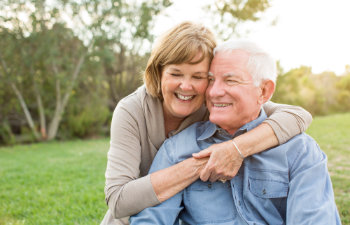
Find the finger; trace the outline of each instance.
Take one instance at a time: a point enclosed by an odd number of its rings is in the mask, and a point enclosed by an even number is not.
[[[237,175],[239,168],[237,169],[235,169],[232,171],[233,172],[228,175],[228,179],[232,179]]]
[[[211,172],[209,168],[208,163],[201,172],[200,175],[200,179],[204,182],[208,181],[209,178],[211,174]]]
[[[204,149],[206,150],[203,150],[197,153],[193,153],[192,156],[197,159],[202,158],[209,157],[211,155],[212,151],[213,150],[208,149]]]
[[[219,178],[220,180],[220,176],[212,173],[210,177],[209,178],[210,183],[211,182],[216,182]]]

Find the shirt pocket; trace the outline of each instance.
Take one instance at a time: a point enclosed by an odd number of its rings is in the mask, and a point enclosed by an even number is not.
[[[272,171],[253,171],[255,172],[250,171],[248,178],[248,187],[249,191],[244,194],[246,204],[254,208],[255,214],[259,215],[258,218],[270,224],[282,224],[285,219],[286,201],[288,193],[289,187],[289,178],[288,173],[282,172]]]
[[[249,177],[249,190],[256,196],[260,198],[282,198],[287,197],[288,191],[288,183],[272,180],[268,180],[253,178]]]
[[[227,222],[233,220],[236,216],[234,208],[234,203],[231,190],[230,183],[228,180],[226,183],[216,182],[203,182],[199,180],[188,187],[185,192],[184,198],[184,203],[187,211],[190,217],[194,220],[196,224],[218,224]]]

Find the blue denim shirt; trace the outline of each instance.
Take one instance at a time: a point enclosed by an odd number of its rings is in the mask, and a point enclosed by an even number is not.
[[[131,225],[142,224],[162,224],[166,225],[179,224],[179,219],[188,224],[218,224],[222,225],[249,224],[253,225],[268,224],[276,225],[281,224],[309,224],[326,225],[341,224],[338,212],[335,203],[331,180],[327,168],[327,158],[313,139],[305,134],[300,134],[284,144],[255,155],[246,158],[236,177],[225,183],[217,182],[211,183],[198,180],[168,200],[154,207],[147,208],[130,218]],[[259,117],[255,120],[248,123],[238,130],[233,136],[209,121],[196,123],[178,134],[166,140],[157,154],[150,169],[150,173],[166,168],[192,156],[192,153],[198,152],[215,143],[223,142],[252,129],[261,123],[266,117],[266,113],[262,110]]]

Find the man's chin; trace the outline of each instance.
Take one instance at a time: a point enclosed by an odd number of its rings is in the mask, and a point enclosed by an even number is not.
[[[221,127],[222,126],[223,126],[228,122],[224,122],[227,121],[223,118],[218,117],[220,116],[214,116],[210,115],[209,120],[213,123]]]

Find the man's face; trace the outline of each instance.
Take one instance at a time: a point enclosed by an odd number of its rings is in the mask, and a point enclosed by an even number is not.
[[[206,99],[207,106],[210,112],[210,121],[218,125],[227,131],[232,134],[245,124],[257,118],[259,114],[262,102],[261,99],[261,89],[253,84],[253,80],[246,67],[249,59],[249,54],[241,49],[228,52],[220,52],[216,54],[211,64],[209,72],[209,85],[206,92]]]

